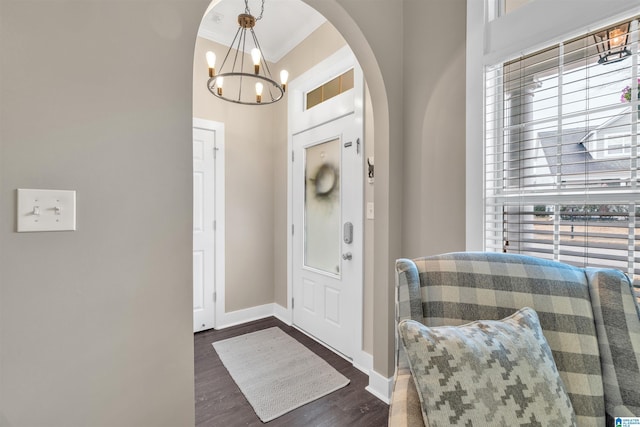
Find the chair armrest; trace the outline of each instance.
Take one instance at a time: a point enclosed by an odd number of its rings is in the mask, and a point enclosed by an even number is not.
[[[389,409],[389,418],[388,427],[424,427],[419,398],[410,370],[407,366],[406,368],[398,368],[394,380],[394,386]]]
[[[396,270],[396,326],[401,320],[410,319],[422,322],[423,318],[422,301],[419,274],[416,264],[412,260],[406,259],[398,259],[395,266]]]
[[[609,269],[587,268],[586,273],[589,285],[600,353],[604,386],[606,411],[608,417],[640,417],[640,391],[638,387],[640,383],[640,313],[631,282],[625,274],[617,270]]]

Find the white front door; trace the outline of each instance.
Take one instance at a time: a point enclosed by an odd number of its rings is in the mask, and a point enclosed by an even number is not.
[[[193,127],[193,134],[193,275],[193,298],[194,332],[213,328],[215,319],[215,229],[215,150],[216,130]]]
[[[361,133],[354,119],[352,114],[293,136],[293,294],[293,318],[294,324],[346,356],[353,357],[354,351],[359,350],[356,341],[357,316],[361,316],[356,302],[361,294],[362,282],[362,182],[360,178],[362,161]]]

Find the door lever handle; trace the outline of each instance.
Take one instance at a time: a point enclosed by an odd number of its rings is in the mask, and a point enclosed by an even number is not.
[[[352,253],[350,252],[348,252],[342,255],[343,260],[351,260],[352,258]]]

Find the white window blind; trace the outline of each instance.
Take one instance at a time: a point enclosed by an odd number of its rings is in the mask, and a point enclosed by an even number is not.
[[[593,32],[503,64],[487,67],[485,74],[485,250],[519,253],[556,260],[579,266],[597,266],[619,268],[640,283],[640,190],[639,176],[640,156],[638,82],[638,17],[629,17],[626,48],[630,54],[617,62],[600,63],[594,35],[603,30]]]

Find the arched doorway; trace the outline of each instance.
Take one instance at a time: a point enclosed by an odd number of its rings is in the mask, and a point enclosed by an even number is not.
[[[234,191],[227,189],[227,219],[227,236],[233,235],[233,241],[226,239],[228,252],[225,268],[227,275],[225,279],[227,313],[234,313],[225,319],[227,323],[238,322],[274,314],[282,314],[278,307],[287,307],[291,297],[282,285],[287,279],[284,237],[288,231],[282,218],[286,216],[286,211],[279,210],[286,192],[280,184],[286,181],[286,160],[289,154],[279,146],[270,145],[271,152],[261,145],[244,144],[244,153],[252,153],[248,162],[239,149],[236,153],[231,152],[232,147],[240,149],[243,143],[233,144],[228,136],[227,141],[227,183],[256,181],[261,174],[263,180],[270,170],[275,177],[262,193],[272,195],[274,201],[252,225],[248,230],[271,229],[271,247],[268,237],[261,236],[255,246],[263,249],[252,253],[251,248],[243,260],[273,257],[270,267],[265,263],[255,269],[264,272],[272,283],[270,296],[268,290],[239,286],[242,269],[235,266],[231,247],[246,251],[239,242],[255,239],[255,233],[247,232],[246,224],[232,224],[232,219],[247,220],[246,212],[257,209],[243,198],[244,191]],[[393,231],[400,226],[390,224],[391,210],[389,198],[389,110],[386,91],[381,71],[371,47],[351,17],[338,2],[308,0],[307,3],[327,18],[352,48],[362,66],[370,91],[374,122],[376,167],[375,243],[368,262],[375,266],[372,286],[365,296],[365,321],[363,325],[363,335],[369,339],[367,351],[374,356],[363,364],[364,370],[381,372],[380,378],[386,379],[392,375],[392,350],[393,336],[391,322],[393,315],[392,307],[391,262],[399,233]],[[196,57],[194,63],[194,88],[200,83],[204,89],[205,77],[204,55],[196,49]],[[262,117],[254,118],[258,128],[271,125],[267,123],[279,114],[287,115],[275,105]],[[210,119],[224,122],[229,136],[230,132],[227,120],[236,116],[236,111],[227,110]],[[253,171],[241,176],[232,177],[233,164],[243,164],[244,171]],[[237,215],[229,211],[235,200],[242,207]],[[194,115],[198,114],[196,106],[197,101],[194,93]],[[259,139],[259,133],[247,139]],[[252,115],[244,108],[241,114]]]

